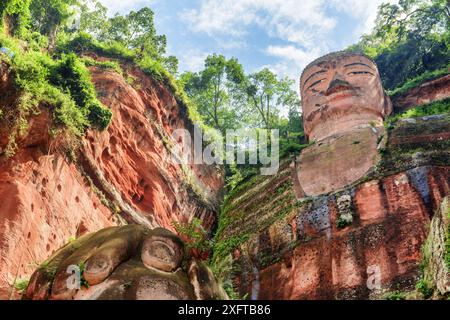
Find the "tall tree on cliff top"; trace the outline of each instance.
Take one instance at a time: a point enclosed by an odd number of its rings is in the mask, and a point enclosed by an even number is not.
[[[166,37],[163,35],[157,35],[154,23],[154,13],[150,8],[145,7],[136,12],[132,11],[127,15],[117,15],[110,19],[109,24],[110,24],[108,32],[102,36],[100,36],[100,39],[107,40],[113,40],[122,43],[130,48],[138,50],[139,54],[147,54],[154,58],[156,58],[165,54],[166,46]]]
[[[293,108],[299,108],[300,102],[297,93],[293,90],[291,88],[293,81],[287,78],[279,80],[273,72],[266,68],[265,68],[260,71],[249,75],[246,88],[247,95],[249,100],[249,104],[254,111],[256,111],[256,116],[265,129],[272,129],[278,127],[279,112],[282,107],[290,109]]]
[[[97,39],[101,38],[107,33],[110,27],[110,23],[109,19],[107,15],[108,9],[99,2],[94,0],[82,0],[79,4],[80,13],[79,20],[79,31],[84,32],[90,34]]]
[[[240,86],[243,82],[245,77],[242,65],[234,58],[227,60],[224,56],[215,54],[207,57],[204,69],[197,73],[187,72],[181,76],[181,82],[183,82],[187,93],[190,97],[198,106],[198,110],[205,120],[207,124],[224,133],[226,129],[230,129],[239,127],[239,111],[242,100],[238,98],[240,90]]]
[[[113,18],[107,18],[107,8],[95,0],[83,0],[80,6],[81,10],[79,30],[90,34],[100,41],[107,42],[116,42],[134,51],[138,59],[150,58],[160,62],[173,74],[177,74],[178,62],[177,57],[171,56],[165,57],[167,41],[165,35],[158,35],[154,23],[154,12],[146,6],[138,11],[132,11],[125,15],[116,14]]]
[[[22,36],[28,26],[30,19],[30,12],[29,8],[31,0],[2,0],[0,3],[0,17],[1,21],[0,27],[5,33],[9,35]]]
[[[407,80],[425,72],[446,67],[450,59],[450,5],[448,0],[401,0],[396,4],[384,4],[379,7],[378,15],[375,27],[371,34],[363,36],[361,42],[351,49],[361,50],[375,59],[378,65],[386,88],[391,89],[401,85]]]
[[[75,12],[74,6],[79,3],[77,0],[32,0],[31,2],[30,9],[32,18],[31,23],[32,30],[38,32],[43,35],[48,36],[49,40],[49,47],[53,48],[55,43],[57,34],[69,19],[69,18],[74,16]]]

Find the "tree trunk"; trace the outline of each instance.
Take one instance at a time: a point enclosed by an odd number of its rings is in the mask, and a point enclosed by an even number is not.
[[[53,27],[49,34],[49,42],[48,49],[51,53],[53,51],[56,45],[56,38],[60,27],[56,26],[54,27]]]
[[[8,36],[13,36],[14,32],[13,24],[13,17],[12,17],[9,15],[5,14],[2,20],[3,27],[4,33]]]

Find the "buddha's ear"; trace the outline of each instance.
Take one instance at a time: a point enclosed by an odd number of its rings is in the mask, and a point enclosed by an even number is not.
[[[390,115],[393,111],[393,105],[391,100],[389,96],[388,96],[385,91],[384,96],[384,106],[383,115],[385,118]]]

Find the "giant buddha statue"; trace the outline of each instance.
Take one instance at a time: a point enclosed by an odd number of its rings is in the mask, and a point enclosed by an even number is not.
[[[382,86],[380,76],[376,65],[372,60],[361,54],[342,52],[336,52],[324,56],[312,62],[305,68],[300,81],[305,133],[311,146],[305,149],[297,160],[297,167],[299,187],[298,189],[299,197],[313,196],[338,190],[363,177],[379,160],[378,146],[383,142],[384,132],[383,120],[392,112],[392,105]]]

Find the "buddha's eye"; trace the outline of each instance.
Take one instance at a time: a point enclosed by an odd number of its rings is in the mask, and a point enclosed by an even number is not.
[[[311,88],[314,93],[315,92],[317,91],[313,89],[316,86],[326,79],[324,78],[325,79],[321,79],[312,83],[308,88],[309,91]]]
[[[369,74],[373,76],[374,74],[370,72],[366,71],[355,71],[347,73],[350,75],[358,75]]]

